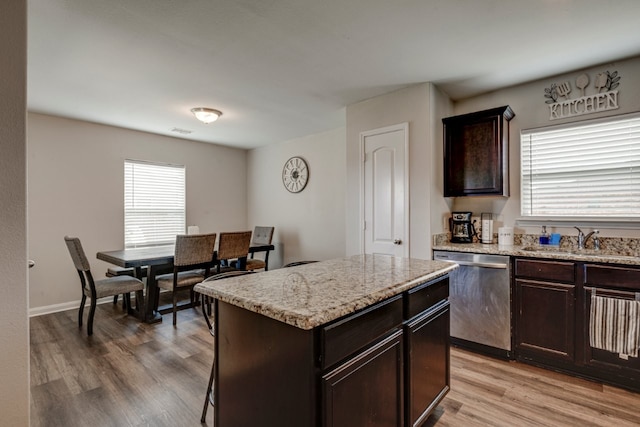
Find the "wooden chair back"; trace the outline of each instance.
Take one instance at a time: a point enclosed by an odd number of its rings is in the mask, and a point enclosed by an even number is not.
[[[239,258],[247,258],[251,241],[252,231],[244,231],[242,232],[221,232],[218,247],[217,256],[218,260],[227,260]]]

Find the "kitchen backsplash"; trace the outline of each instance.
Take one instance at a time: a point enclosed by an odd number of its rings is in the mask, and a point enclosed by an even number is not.
[[[600,250],[604,253],[612,253],[629,256],[636,256],[640,254],[640,238],[599,237],[600,243]],[[514,236],[514,246],[535,246],[539,244],[539,234],[516,234]],[[433,245],[437,246],[450,245],[450,233],[442,233],[433,236]],[[560,244],[560,248],[573,248],[577,247],[577,236],[561,236]],[[593,249],[593,242],[590,238],[585,245],[586,249]],[[498,234],[494,233],[493,243],[497,245],[498,239]]]

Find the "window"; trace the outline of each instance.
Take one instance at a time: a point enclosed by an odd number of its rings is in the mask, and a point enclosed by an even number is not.
[[[640,114],[635,114],[560,126],[521,131],[521,207],[523,216],[555,217],[628,218],[640,216]]]
[[[125,200],[124,206],[125,238],[125,248],[173,244],[177,234],[185,234],[185,166],[177,165],[158,164],[131,160],[125,160],[124,174],[125,188],[124,194]]]

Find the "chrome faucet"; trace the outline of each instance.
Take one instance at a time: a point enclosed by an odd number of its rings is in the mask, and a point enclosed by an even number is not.
[[[594,246],[594,250],[600,250],[600,244],[598,236],[599,234],[599,230],[594,230],[585,235],[580,228],[574,226],[578,231],[578,249],[581,250],[585,249],[585,246],[589,238],[593,237]]]

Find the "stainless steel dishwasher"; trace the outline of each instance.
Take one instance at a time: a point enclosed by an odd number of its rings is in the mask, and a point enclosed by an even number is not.
[[[502,357],[512,357],[511,320],[510,266],[508,256],[442,251],[434,251],[434,260],[454,261],[461,266],[450,274],[450,303],[451,311],[450,334],[454,344]]]

